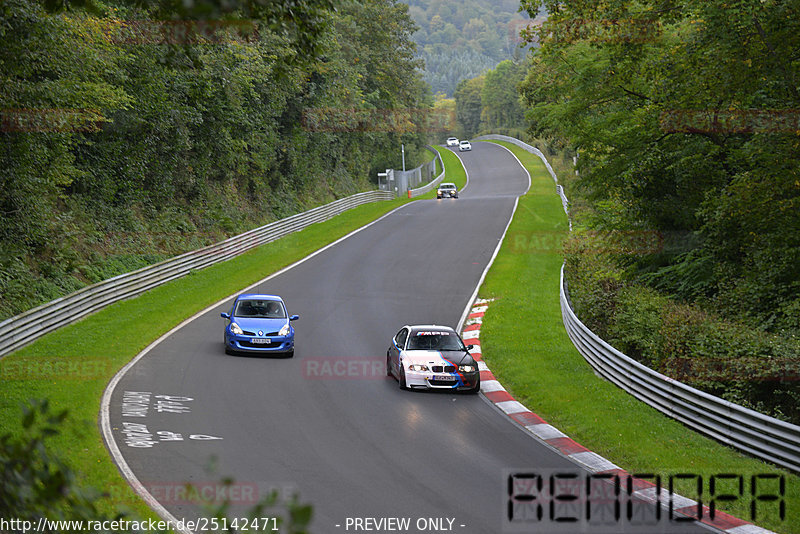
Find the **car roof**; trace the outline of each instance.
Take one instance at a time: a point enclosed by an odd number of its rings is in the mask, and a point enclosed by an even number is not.
[[[457,139],[457,138],[458,137],[452,136],[448,138],[448,140]]]
[[[451,332],[455,333],[454,329],[448,326],[436,325],[406,325],[410,330],[412,332],[422,331],[429,330],[439,330]]]
[[[441,188],[444,187],[451,187],[455,188],[456,187],[455,184],[451,183],[441,183],[439,187]]]
[[[471,141],[467,140],[461,140],[460,143],[468,143]]]
[[[252,293],[254,294],[242,294],[237,297],[237,300],[246,299],[244,298],[251,299],[264,299],[262,300],[270,299],[282,301],[282,299],[280,296],[267,294],[258,294]]]

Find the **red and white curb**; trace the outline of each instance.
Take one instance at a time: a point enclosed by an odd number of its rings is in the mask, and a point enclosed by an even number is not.
[[[509,417],[537,438],[555,450],[586,468],[590,473],[616,475],[627,478],[630,474],[603,457],[589,450],[573,440],[513,398],[491,372],[482,358],[480,331],[484,316],[492,299],[476,299],[464,324],[462,335],[464,342],[475,346],[470,352],[478,363],[481,381],[481,394]],[[703,505],[701,523],[718,531],[730,534],[776,534],[771,531],[717,510],[713,521],[709,519],[710,509]],[[661,488],[658,496],[664,508],[671,499],[674,512],[687,517],[697,517],[697,501],[675,494],[669,495],[665,488]],[[656,485],[648,480],[632,478],[634,490],[633,495],[646,502],[656,502]]]

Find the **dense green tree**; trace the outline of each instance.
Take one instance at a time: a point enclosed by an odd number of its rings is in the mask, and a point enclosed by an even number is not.
[[[416,28],[405,5],[393,0],[344,0],[333,11],[329,0],[276,1],[233,4],[217,1],[144,3],[122,0],[110,3],[9,0],[0,8],[0,113],[0,318],[92,283],[325,201],[370,187],[369,181],[378,169],[400,165],[400,143],[413,155],[426,141],[426,119],[433,100],[421,79],[411,35]]]
[[[419,47],[419,56],[425,63],[424,79],[431,85],[434,93],[442,92],[449,96],[453,95],[457,85],[461,80],[473,78],[496,66],[501,61],[516,57],[521,53],[519,31],[526,23],[526,18],[519,12],[519,0],[464,0],[455,4],[448,0],[409,0],[409,14],[421,29],[413,35]]]
[[[599,4],[585,0],[548,1],[522,1],[531,14],[545,6],[551,14],[537,36],[542,46],[536,51],[523,89],[534,134],[562,140],[580,150],[578,185],[585,196],[604,209],[596,212],[593,224],[601,228],[623,227],[660,230],[669,246],[660,254],[633,258],[632,273],[647,273],[647,281],[675,296],[712,302],[730,316],[741,316],[762,328],[800,331],[800,231],[800,142],[797,135],[798,83],[800,76],[800,5],[796,2],[749,0],[738,2],[707,1],[615,0]]]
[[[504,60],[485,74],[485,81],[481,91],[481,115],[482,129],[487,130],[502,128],[521,128],[524,124],[523,111],[519,101],[520,97],[518,86],[525,74],[525,68],[523,64],[516,64],[510,60]]]
[[[485,81],[485,75],[466,80],[462,80],[458,85],[454,94],[456,106],[456,117],[459,125],[462,130],[461,135],[465,137],[472,137],[480,131],[482,105],[481,100],[481,96]]]
[[[38,248],[47,246],[54,221],[40,215],[50,211],[64,187],[69,186],[82,171],[74,166],[74,131],[98,129],[109,113],[127,107],[130,101],[123,89],[109,82],[103,74],[114,67],[118,53],[104,41],[100,27],[79,18],[49,16],[38,2],[23,0],[12,0],[4,3],[0,21],[0,37],[4,41],[0,51],[0,71],[3,81],[0,85],[0,107],[3,111],[0,158],[0,239],[5,247],[14,247],[15,243]]]

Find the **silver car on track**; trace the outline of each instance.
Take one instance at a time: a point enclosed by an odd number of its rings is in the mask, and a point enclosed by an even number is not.
[[[433,389],[457,391],[462,390],[471,393],[478,393],[480,389],[480,373],[477,362],[469,352],[474,346],[464,344],[459,335],[451,327],[435,325],[406,325],[394,336],[387,351],[386,371],[388,376],[393,376],[398,379],[400,389]]]

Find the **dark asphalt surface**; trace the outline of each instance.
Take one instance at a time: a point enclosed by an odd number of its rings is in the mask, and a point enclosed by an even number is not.
[[[509,468],[575,470],[575,465],[528,435],[478,395],[402,391],[383,371],[389,339],[405,324],[436,323],[455,327],[508,222],[516,198],[529,186],[526,173],[506,150],[488,143],[474,143],[474,151],[461,154],[471,180],[459,199],[416,201],[361,232],[252,290],[283,295],[290,313],[301,315],[296,323],[296,356],[292,359],[226,356],[222,344],[224,321],[218,314],[231,304],[222,305],[192,321],[147,354],[124,377],[113,392],[110,416],[116,442],[137,478],[177,518],[193,518],[198,510],[180,496],[186,481],[202,485],[230,475],[236,482],[233,501],[247,508],[252,491],[300,492],[301,499],[314,505],[313,533],[355,532],[346,518],[410,517],[412,533],[418,518],[452,518],[452,531],[467,533],[501,533],[506,501],[504,477]],[[145,417],[122,416],[123,396],[126,391],[150,393]],[[122,431],[124,422],[153,435],[151,447],[129,447]],[[606,527],[592,526],[587,532],[643,532],[645,527],[614,524]],[[683,532],[688,530],[663,521],[647,532]],[[526,532],[554,532],[557,525],[546,520]],[[177,432],[184,439],[170,442],[156,432]],[[158,395],[193,399],[158,399]],[[207,471],[214,457],[214,475]],[[196,439],[198,435],[223,439]]]

